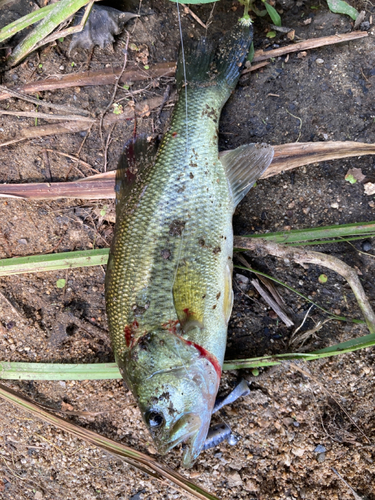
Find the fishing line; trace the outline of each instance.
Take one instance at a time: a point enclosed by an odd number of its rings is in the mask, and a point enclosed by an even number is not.
[[[185,60],[184,47],[182,29],[180,13],[179,4],[179,0],[176,0],[177,7],[177,11],[179,27],[180,39],[182,55],[183,69],[184,79],[185,101],[186,124],[186,151],[188,147],[188,109],[187,88],[186,65]]]

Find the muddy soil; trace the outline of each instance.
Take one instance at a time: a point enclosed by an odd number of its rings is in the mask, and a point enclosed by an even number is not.
[[[162,460],[224,499],[352,499],[353,494],[334,472],[335,468],[360,497],[375,500],[375,437],[374,398],[375,352],[372,348],[309,364],[310,376],[306,376],[289,366],[261,370],[258,378],[248,370],[240,374],[251,382],[251,395],[222,410],[215,422],[223,418],[242,439],[234,448],[224,443],[202,454],[189,472],[180,468],[181,449],[175,450]],[[365,12],[369,35],[366,39],[277,58],[264,68],[241,78],[239,86],[225,107],[220,124],[220,149],[230,149],[251,141],[278,144],[299,141],[355,140],[375,144],[375,7],[369,1],[351,0],[352,5]],[[117,459],[4,403],[0,403],[0,499],[129,499],[133,500],[186,498],[181,493],[133,469]],[[4,361],[109,362],[114,360],[108,338],[104,302],[104,268],[93,268],[16,276],[0,279],[0,359]],[[310,165],[258,183],[236,210],[233,227],[238,235],[375,220],[375,198],[365,194],[362,183],[350,184],[344,178],[349,168],[360,168],[369,178],[374,177],[374,157],[370,156]],[[32,202],[4,199],[0,203],[0,258],[110,246],[113,230],[113,204],[112,200]],[[133,398],[120,381],[32,382],[8,383],[80,425],[152,455],[156,454]],[[98,126],[88,133],[48,136],[0,148],[0,182],[43,182],[71,180],[103,171],[104,157]],[[285,289],[277,287],[289,307],[295,327],[285,327],[243,276],[254,279],[247,271],[234,270],[235,303],[229,327],[227,359],[287,352],[301,347],[289,344],[294,329],[301,324],[311,304]],[[330,310],[353,319],[361,316],[350,288],[337,274],[315,266],[300,267],[291,261],[246,255],[250,265],[276,277]],[[88,52],[79,49],[68,55],[69,40],[39,50],[16,68],[2,74],[2,84],[12,87],[51,76],[122,65],[126,34],[119,35],[113,48],[95,49],[90,60]],[[157,0],[141,4],[142,17],[127,24],[130,37],[129,58],[141,66],[176,60],[179,34],[175,4]],[[328,11],[325,0],[277,1],[284,25],[295,29],[296,36],[305,39],[352,31],[351,19]],[[137,131],[162,135],[173,108],[174,78],[148,79],[118,91],[115,102],[125,107],[163,94],[170,84],[171,96],[158,119],[158,109],[137,121]],[[375,304],[374,269],[375,242],[370,240],[369,254],[362,253],[363,241],[317,247],[355,267],[371,302]],[[94,116],[105,110],[111,98],[113,86],[75,88],[41,93],[39,98],[87,110]],[[369,333],[364,326],[331,321],[305,340],[302,349],[309,351]],[[219,1],[212,12],[212,4],[191,8],[205,22],[212,20],[207,33],[217,37],[235,22],[241,9],[237,2]],[[134,120],[123,121],[112,130],[108,153],[108,169],[115,169],[123,145],[133,134]],[[19,136],[21,130],[47,123],[39,119],[0,115],[0,143]],[[255,18],[254,46],[263,49],[290,44],[283,33],[267,39],[268,18]],[[34,2],[18,0],[0,11],[0,28],[35,8]],[[181,24],[186,37],[201,37],[207,31],[182,9]],[[0,102],[0,108],[34,112],[35,105],[15,99]],[[314,308],[299,333],[303,334],[327,316]],[[222,378],[223,391],[232,386],[240,373],[228,372]],[[77,155],[92,167],[75,163],[57,152]],[[67,410],[90,412],[84,415],[68,416]],[[322,285],[317,278],[324,272],[329,280]],[[57,288],[58,279],[66,279],[66,287]]]

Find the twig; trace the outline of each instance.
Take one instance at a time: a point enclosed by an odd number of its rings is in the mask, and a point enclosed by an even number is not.
[[[81,116],[77,115],[55,115],[46,113],[34,112],[24,112],[16,111],[0,110],[0,115],[10,115],[20,117],[27,117],[47,119],[54,120],[77,121],[90,123],[94,123],[96,119]]]
[[[324,37],[311,39],[291,45],[268,51],[259,50],[255,52],[253,62],[257,62],[280,56],[294,52],[297,52],[312,49],[333,44],[345,42],[366,37],[368,36],[368,32],[351,32],[344,34],[340,34]]]
[[[115,83],[122,68],[110,68],[105,70],[93,71],[88,71],[80,74],[66,75],[54,79],[52,78],[30,83],[17,88],[17,90],[28,93],[87,85],[106,85]],[[368,36],[368,32],[354,32],[350,33],[321,38],[311,39],[295,44],[268,51],[257,51],[252,63],[262,61],[294,52],[316,48],[332,44],[363,38]],[[168,62],[154,65],[146,72],[139,68],[128,71],[118,81],[139,81],[151,78],[158,78],[162,76],[172,76],[175,72],[176,66],[175,62]],[[0,101],[7,98],[11,95],[5,91],[0,97]],[[260,67],[255,65],[254,67],[244,70],[243,75]]]
[[[48,108],[66,112],[71,113],[75,113],[79,115],[87,115],[91,114],[87,111],[76,108],[70,106],[66,106],[52,103],[42,99],[40,100],[24,94],[12,89],[10,89],[0,84],[0,91],[7,93],[9,97],[14,97],[25,101],[30,102],[38,106],[44,107],[48,107]],[[0,93],[0,99],[2,97]]]
[[[340,158],[371,154],[375,154],[375,144],[370,144],[350,142],[324,142],[320,143],[296,143],[274,146],[275,155],[270,166],[260,178],[266,178],[277,175],[283,172],[303,165]],[[69,183],[37,184],[0,184],[0,196],[12,196],[21,198],[46,199],[56,199],[64,197],[87,199],[115,198],[114,185],[115,172],[111,171],[85,178],[85,184],[74,185]],[[26,137],[9,141],[0,145],[0,147],[14,144],[28,138],[39,138],[43,136],[77,132],[91,128],[87,123],[73,122],[68,122],[56,125],[34,127],[21,131]],[[104,120],[104,124],[108,125],[114,121],[133,118],[133,109],[125,109],[122,115],[110,115]],[[159,107],[162,102],[162,98],[153,98],[136,105],[139,109],[138,116],[142,116],[140,106],[146,103],[150,111]],[[223,151],[218,156],[223,156],[230,151]],[[33,198],[34,194],[39,197]],[[68,191],[71,184],[72,189]]]
[[[107,138],[105,142],[104,153],[104,165],[103,169],[105,173],[107,169],[108,157],[108,150],[110,145],[112,141],[111,135],[116,125],[116,123],[113,123],[109,132],[107,136]]]
[[[258,292],[263,298],[266,302],[275,312],[285,324],[288,327],[293,326],[294,324],[285,314],[281,309],[280,307],[269,294],[268,292],[261,287],[258,281],[254,279],[255,280],[251,280],[251,284],[255,287]]]
[[[17,87],[17,91],[21,91],[27,93],[31,93],[67,88],[85,86],[112,85],[117,81],[122,83],[140,81],[158,78],[162,76],[171,76],[175,73],[176,65],[175,61],[166,63],[160,63],[150,66],[150,69],[146,71],[137,67],[126,71],[120,79],[119,75],[121,72],[121,68],[108,68],[96,71],[88,71],[80,73],[75,73],[33,82]],[[10,93],[4,92],[0,97],[0,101],[10,97]]]
[[[314,376],[309,371],[302,368],[294,363],[290,362],[286,362],[286,364],[296,371],[301,373],[309,378],[319,385],[319,386],[328,396],[332,398],[339,407],[361,434],[367,441],[370,445],[371,444],[370,440],[364,433],[348,413],[330,391]]]
[[[342,481],[348,488],[351,492],[356,500],[363,500],[354,490],[347,482],[338,472],[337,470],[332,467],[331,468],[331,469]]]
[[[123,75],[127,65],[128,55],[128,48],[130,35],[127,31],[127,35],[124,52],[124,60],[122,68],[118,76],[115,80],[114,90],[113,91],[112,96],[107,106],[100,116],[99,125],[99,132],[102,144],[102,147],[104,155],[104,171],[106,171],[107,159],[107,152],[109,144],[109,138],[114,126],[108,135],[106,141],[104,141],[102,130],[104,117],[111,107],[115,99],[116,94],[118,89],[118,84]]]
[[[311,305],[305,315],[302,322],[299,327],[298,326],[292,334],[290,339],[292,342],[292,340],[296,335],[300,329],[301,329],[308,317],[311,310],[314,306],[315,305]]]
[[[204,28],[207,30],[208,28],[208,26],[202,22],[200,18],[186,5],[182,3],[180,4],[184,9],[185,13],[190,14],[193,18],[199,24]]]
[[[264,277],[259,275],[258,277],[262,282],[268,289],[272,296],[269,295],[267,291],[263,289],[257,280],[252,280],[251,282],[258,292],[269,305],[286,325],[288,327],[295,325],[292,320],[287,316],[286,311],[283,310],[285,303],[275,287],[274,286],[271,281]],[[253,270],[246,260],[242,255],[238,254],[237,257],[243,265],[251,271]]]
[[[300,264],[313,264],[326,267],[336,272],[346,279],[352,290],[356,298],[370,332],[375,334],[375,315],[369,302],[355,270],[340,260],[330,255],[325,254],[309,250],[292,247],[288,247],[261,239],[252,239],[241,237],[236,237],[234,241],[234,246],[240,249],[253,251],[261,255],[272,255],[279,258],[288,258]]]
[[[72,160],[81,164],[93,172],[98,173],[99,173],[99,171],[93,168],[91,165],[84,161],[76,157],[66,153],[59,151],[45,148],[43,151],[54,153],[68,158]]]

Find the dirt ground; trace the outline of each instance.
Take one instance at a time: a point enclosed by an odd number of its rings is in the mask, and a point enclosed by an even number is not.
[[[173,450],[163,461],[223,499],[330,499],[350,500],[354,495],[333,470],[337,470],[360,497],[375,500],[375,430],[374,403],[375,349],[370,349],[308,364],[312,377],[306,377],[289,366],[261,370],[258,378],[248,370],[240,374],[251,382],[252,394],[222,410],[216,421],[224,420],[242,437],[234,448],[224,443],[202,454],[189,472],[180,467],[181,449]],[[375,144],[375,6],[370,1],[349,0],[359,10],[366,10],[368,38],[274,59],[267,67],[243,77],[221,115],[220,149],[230,149],[251,141],[278,144],[299,141],[353,140]],[[183,494],[127,466],[123,462],[0,401],[0,499],[133,500],[186,498]],[[0,279],[0,359],[5,361],[56,362],[110,362],[114,360],[107,334],[104,297],[104,268],[94,267],[75,270],[15,276]],[[259,182],[237,209],[233,222],[236,235],[375,220],[375,197],[365,195],[362,183],[350,184],[344,178],[348,168],[358,167],[370,178],[374,178],[375,157],[368,156],[308,166]],[[6,199],[0,202],[0,258],[109,246],[113,231],[113,202],[109,200],[30,202]],[[146,453],[155,453],[133,398],[120,381],[14,382],[8,384],[81,425]],[[88,133],[47,136],[0,149],[0,181],[4,183],[73,180],[93,173],[88,167],[45,149],[76,155],[85,138],[79,157],[100,173],[104,167],[98,126]],[[291,311],[295,327],[285,327],[241,275],[252,277],[245,271],[234,270],[235,305],[229,327],[227,359],[293,351],[288,341],[305,316],[310,304],[282,287],[277,287]],[[257,269],[281,279],[330,310],[354,319],[361,317],[350,288],[338,275],[315,266],[303,268],[290,261],[247,256],[248,261]],[[142,17],[126,25],[130,36],[129,58],[143,65],[176,60],[180,37],[175,5],[163,0],[141,2]],[[352,31],[351,18],[330,13],[324,0],[281,0],[276,3],[284,26],[293,28],[302,40]],[[27,82],[87,70],[88,51],[78,50],[68,56],[68,39],[31,55],[23,64],[3,74],[2,84],[15,87]],[[137,130],[161,135],[170,117],[175,86],[173,77],[142,81],[118,92],[115,102],[127,106],[164,94],[168,84],[173,95],[158,119],[158,110],[137,121]],[[355,267],[371,302],[375,306],[374,266],[375,244],[372,240],[369,255],[362,254],[363,241],[317,247]],[[106,108],[113,92],[113,85],[67,89],[41,93],[39,98],[84,109],[96,116]],[[330,321],[303,345],[308,351],[369,333],[364,326]],[[215,5],[208,34],[217,36],[235,23],[241,8],[236,2],[222,0]],[[119,35],[113,48],[95,49],[89,64],[91,70],[122,65],[126,34]],[[114,169],[125,141],[133,135],[133,119],[116,125],[108,151],[108,169]],[[35,126],[35,119],[0,115],[0,142],[17,137],[22,129]],[[283,33],[267,39],[268,18],[255,18],[255,50],[290,44]],[[0,28],[34,9],[33,1],[18,0],[0,11]],[[200,37],[206,31],[182,9],[182,30],[187,37]],[[15,99],[0,101],[0,109],[34,111],[35,105]],[[307,331],[326,316],[314,308],[300,332]],[[205,23],[210,17],[211,5],[191,7]],[[222,390],[234,385],[239,373],[230,372],[223,375]],[[90,412],[84,416],[67,416],[66,410]],[[323,285],[317,279],[324,271],[329,280]],[[67,280],[63,290],[56,286],[57,279]]]

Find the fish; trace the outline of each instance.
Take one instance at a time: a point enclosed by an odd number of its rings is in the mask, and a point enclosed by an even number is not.
[[[233,305],[232,277],[233,240],[232,217],[236,206],[272,161],[273,147],[262,144],[244,145],[220,157],[218,151],[218,127],[221,110],[236,86],[252,40],[253,29],[250,18],[242,17],[216,46],[206,38],[185,45],[179,56],[176,74],[178,97],[169,126],[159,146],[144,135],[126,143],[116,174],[116,224],[106,274],[106,306],[110,336],[117,364],[127,387],[133,392],[144,421],[159,453],[164,455],[177,445],[183,443],[182,466],[191,467],[201,452],[207,435],[220,381],[226,345],[227,329]]]

